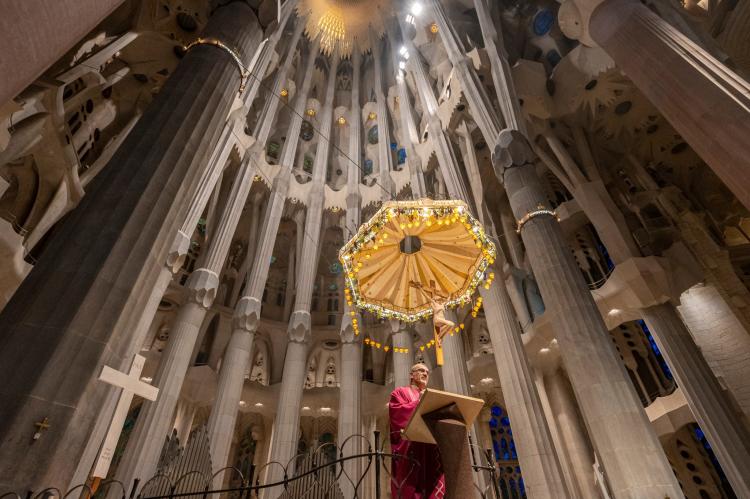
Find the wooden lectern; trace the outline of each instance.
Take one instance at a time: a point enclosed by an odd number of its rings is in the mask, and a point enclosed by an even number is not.
[[[407,425],[402,431],[402,435],[405,439],[417,442],[430,443],[438,446],[445,475],[446,499],[466,499],[475,497],[467,433],[484,404],[485,400],[427,388],[423,394]]]

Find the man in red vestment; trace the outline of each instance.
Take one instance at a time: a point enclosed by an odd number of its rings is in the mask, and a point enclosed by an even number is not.
[[[407,456],[411,459],[401,459],[394,457],[392,464],[391,491],[393,499],[443,499],[445,491],[444,477],[437,445],[409,441],[402,438],[401,430],[405,428],[420,399],[421,394],[426,388],[429,376],[429,370],[426,365],[419,363],[411,367],[410,386],[396,388],[391,394],[389,405],[390,429],[390,439],[392,454]]]

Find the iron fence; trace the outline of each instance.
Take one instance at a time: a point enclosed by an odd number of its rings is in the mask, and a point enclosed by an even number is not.
[[[417,473],[421,464],[411,457],[386,452],[385,441],[381,441],[380,432],[375,431],[372,443],[364,435],[354,435],[345,440],[340,447],[332,443],[326,443],[306,453],[297,455],[287,463],[271,462],[250,470],[248,477],[235,467],[225,467],[209,475],[201,471],[190,471],[177,476],[161,472],[146,481],[136,480],[128,487],[118,480],[106,480],[94,487],[90,484],[80,484],[63,493],[59,488],[50,487],[38,492],[29,491],[24,494],[9,492],[0,495],[0,499],[199,499],[253,499],[260,498],[299,499],[387,499],[400,499],[402,488],[413,472]],[[472,466],[477,497],[483,499],[502,499],[495,462],[489,450],[482,451],[473,446]],[[394,459],[406,460],[412,467],[403,483],[395,483],[391,471]],[[283,478],[272,482],[264,478],[273,472]],[[230,481],[239,482],[241,486],[225,487]],[[360,448],[367,449],[361,452],[351,452]],[[396,497],[392,496],[391,489],[396,489]]]

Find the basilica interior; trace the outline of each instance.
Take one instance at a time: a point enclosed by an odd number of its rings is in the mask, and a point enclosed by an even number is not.
[[[499,498],[750,498],[750,61],[750,2],[741,0],[106,0],[10,1],[0,7],[0,231],[0,495],[56,488],[59,497],[80,484],[145,482],[155,475],[199,470],[212,476],[216,489],[284,479],[283,462],[305,469],[304,453],[332,443],[341,455],[366,452],[376,430],[388,449],[388,398],[393,388],[408,385],[411,365],[422,362],[431,370],[428,386],[485,400],[470,436],[476,448],[488,449]],[[464,200],[497,249],[497,256],[472,301],[447,311],[457,327],[444,340],[445,363],[438,366],[431,320],[408,322],[356,308],[339,251],[387,201]],[[357,490],[342,480],[319,497],[376,498],[376,483],[368,476]],[[282,489],[259,491],[260,497],[280,497]]]

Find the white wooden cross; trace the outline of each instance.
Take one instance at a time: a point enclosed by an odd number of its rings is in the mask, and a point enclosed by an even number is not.
[[[108,430],[100,451],[92,476],[95,477],[106,478],[128,411],[134,395],[140,396],[151,401],[156,400],[159,389],[147,383],[140,381],[140,375],[144,366],[145,360],[143,356],[136,354],[134,358],[128,373],[123,373],[108,366],[103,367],[98,379],[116,387],[123,388]]]

